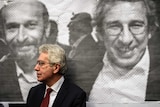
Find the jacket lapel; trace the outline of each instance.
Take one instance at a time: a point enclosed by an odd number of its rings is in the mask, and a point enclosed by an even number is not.
[[[42,84],[37,93],[37,97],[38,98],[34,99],[38,106],[36,107],[40,107],[42,101],[44,97],[46,85],[44,84]]]
[[[67,94],[68,90],[68,84],[69,84],[67,80],[64,80],[64,81],[57,95],[52,107],[60,107],[60,106],[65,98]]]
[[[160,98],[160,93],[159,95],[160,91],[159,92],[160,88],[160,78],[159,80],[160,72],[159,74],[160,69],[159,64],[160,66],[159,58],[160,60],[159,56],[159,52],[158,54],[156,50],[158,50],[157,47],[153,48],[154,47],[149,47],[150,55],[150,68],[148,78],[147,85],[146,96],[145,100],[148,101],[155,100],[159,100]]]

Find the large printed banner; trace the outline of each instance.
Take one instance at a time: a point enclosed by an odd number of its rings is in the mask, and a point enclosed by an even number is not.
[[[24,106],[30,88],[38,84],[36,73],[34,70],[38,55],[38,47],[42,44],[46,43],[59,44],[66,52],[66,54],[68,69],[65,77],[81,87],[87,94],[87,107],[134,107],[132,106],[141,107],[152,107],[150,106],[158,107],[160,98],[160,41],[160,34],[158,26],[160,24],[159,19],[159,6],[160,2],[158,0],[154,0],[157,11],[155,11],[152,3],[148,5],[153,9],[146,8],[143,3],[133,3],[129,4],[126,0],[124,4],[118,0],[118,2],[114,4],[109,0],[107,7],[103,7],[105,3],[99,4],[97,9],[97,5],[100,0],[38,0],[44,4],[43,9],[39,7],[39,5],[32,6],[23,4],[19,5],[17,0],[0,0],[1,15],[0,18],[0,86],[1,84],[0,93],[0,101],[3,106],[8,107],[18,104]]]

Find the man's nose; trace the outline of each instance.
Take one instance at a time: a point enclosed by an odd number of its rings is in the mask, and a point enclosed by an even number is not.
[[[124,26],[123,29],[123,30],[120,35],[119,40],[125,45],[130,45],[133,41],[134,38],[132,33],[130,31],[128,26]]]
[[[22,43],[27,39],[27,37],[25,31],[25,27],[22,25],[20,25],[18,31],[17,38],[17,42]]]
[[[39,64],[36,64],[34,68],[35,71],[39,71],[40,67],[39,68]]]

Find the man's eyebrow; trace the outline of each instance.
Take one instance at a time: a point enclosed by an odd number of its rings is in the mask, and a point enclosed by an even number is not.
[[[120,24],[120,22],[118,21],[109,21],[105,23],[108,25],[113,24]]]
[[[144,24],[146,23],[142,20],[133,20],[129,23],[137,23]]]
[[[29,20],[24,23],[34,23],[32,22],[37,23],[39,22],[36,20]]]
[[[45,61],[39,60],[36,61],[39,62],[43,62]]]
[[[7,23],[4,25],[8,28],[17,27],[20,25],[18,23],[10,22],[11,23]]]
[[[13,22],[9,22],[4,25],[14,25],[18,23]]]

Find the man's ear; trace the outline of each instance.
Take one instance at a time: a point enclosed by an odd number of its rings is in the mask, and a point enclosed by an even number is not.
[[[49,38],[50,34],[51,26],[51,24],[49,20],[48,22],[45,26],[45,30],[46,38]]]
[[[60,69],[60,65],[59,64],[55,64],[53,67],[53,72],[54,74],[58,73]]]

